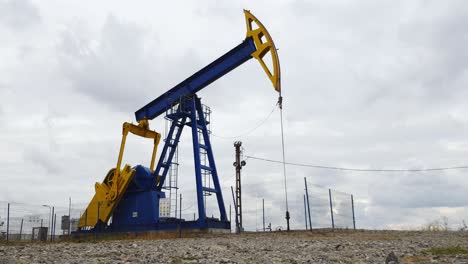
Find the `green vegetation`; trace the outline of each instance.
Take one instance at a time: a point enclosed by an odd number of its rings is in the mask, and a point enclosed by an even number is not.
[[[432,253],[430,254],[438,256],[447,255],[455,255],[468,254],[468,248],[466,248],[458,246],[453,246],[455,247],[434,247],[427,250],[425,251],[428,253]]]

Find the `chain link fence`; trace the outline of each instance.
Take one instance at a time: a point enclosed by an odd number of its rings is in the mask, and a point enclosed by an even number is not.
[[[303,228],[307,229],[322,228],[356,229],[355,223],[354,204],[354,198],[352,194],[347,193],[305,182],[305,191],[303,195],[303,212],[302,216],[303,222]]]
[[[354,198],[352,194],[347,193],[317,185],[308,183],[306,188],[304,180],[303,187],[304,192],[288,192],[288,210],[290,214],[290,229],[294,230],[315,229],[333,228],[338,229],[355,229]],[[248,198],[248,200],[243,201],[243,221],[242,226],[245,231],[278,231],[287,229],[286,214],[286,205],[283,194],[272,196],[271,195],[264,197],[257,196]],[[235,213],[232,211],[231,227],[235,228]],[[296,190],[301,187],[296,185]]]
[[[59,207],[51,205],[36,205],[12,202],[0,201],[0,240],[17,241],[52,241],[59,240],[63,235],[67,235],[77,229],[78,221],[85,206],[81,204],[77,205],[71,205],[68,207]]]

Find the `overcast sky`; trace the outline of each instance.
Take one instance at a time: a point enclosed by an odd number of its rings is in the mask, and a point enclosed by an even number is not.
[[[149,1],[66,1],[0,0],[0,200],[42,204],[66,205],[70,196],[76,204],[85,204],[93,197],[95,181],[101,181],[109,169],[115,166],[120,143],[122,122],[133,121],[135,111],[238,44],[245,38],[244,8],[252,11],[269,30],[277,46],[281,62],[284,110],[286,158],[288,162],[369,169],[414,169],[468,165],[468,88],[468,3],[464,1],[278,1],[166,1],[156,4]],[[303,227],[303,177],[310,183],[354,194],[358,228],[418,228],[445,215],[455,228],[468,216],[468,170],[398,173],[350,172],[287,166],[289,204],[294,228]],[[234,185],[234,140],[242,140],[246,155],[281,160],[281,141],[279,112],[275,111],[263,125],[248,135],[235,139],[222,138],[245,134],[268,116],[274,107],[278,96],[257,61],[250,60],[199,93],[202,101],[212,108],[213,145],[226,205],[231,203],[230,185]],[[243,192],[245,226],[251,230],[259,226],[261,199],[265,199],[267,222],[284,227],[284,191],[281,165],[249,159],[243,171]],[[190,133],[186,130],[180,146],[180,185],[184,200],[184,216],[195,210],[193,162]],[[125,163],[149,165],[152,142],[129,136]],[[164,134],[164,120],[162,116],[150,122],[152,128]],[[327,189],[316,188],[315,202],[327,198]],[[314,215],[316,220],[328,217],[326,209],[322,215]]]

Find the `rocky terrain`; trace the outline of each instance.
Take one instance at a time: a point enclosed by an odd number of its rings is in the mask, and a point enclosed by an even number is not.
[[[158,239],[135,239],[96,241],[85,241],[81,240],[69,242],[37,243],[0,242],[0,263],[387,263],[468,263],[468,253],[463,251],[468,250],[468,232],[369,231],[340,231],[322,230],[313,232],[307,231],[255,233],[245,233],[241,235],[213,235],[196,238]],[[445,248],[447,252],[433,253],[435,248]]]

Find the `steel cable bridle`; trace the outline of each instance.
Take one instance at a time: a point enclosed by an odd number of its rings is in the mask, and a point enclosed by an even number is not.
[[[289,214],[288,202],[287,185],[286,167],[285,156],[284,135],[283,121],[282,108],[282,99],[281,92],[278,99],[278,104],[280,111],[281,134],[282,150],[282,155],[283,161],[282,159],[283,166],[284,186],[285,195],[286,213],[287,227],[287,231],[291,230],[290,229],[289,224],[290,215]]]

